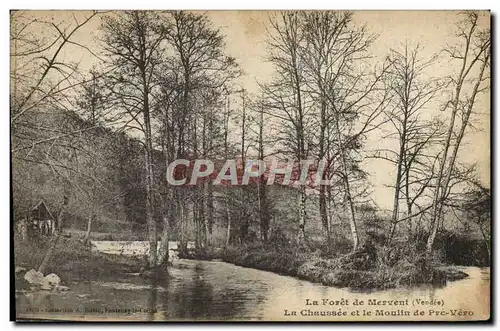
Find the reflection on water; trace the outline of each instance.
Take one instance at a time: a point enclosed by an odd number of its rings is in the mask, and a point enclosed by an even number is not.
[[[51,293],[37,292],[16,294],[16,307],[18,316],[26,318],[46,318],[108,320],[272,320],[358,320],[365,317],[353,316],[338,317],[300,316],[302,309],[338,311],[346,310],[349,314],[358,307],[352,305],[353,300],[402,300],[409,299],[410,303],[417,299],[429,300],[433,299],[444,300],[444,307],[420,307],[427,309],[454,309],[473,310],[474,314],[470,319],[487,318],[489,305],[489,269],[463,268],[471,277],[460,281],[453,282],[442,288],[422,287],[415,289],[395,289],[382,292],[358,293],[344,289],[329,287],[267,272],[236,266],[222,262],[196,261],[175,259],[167,277],[159,280],[142,279],[138,274],[127,274],[117,275],[112,279],[102,278],[85,281],[74,280],[68,285],[71,290],[65,293]],[[338,300],[343,298],[350,301],[350,306],[329,306],[313,307],[305,305],[306,299],[315,300],[329,299]],[[284,316],[284,309],[298,311],[298,316]],[[457,318],[450,316],[432,316],[427,319],[452,319]],[[364,318],[374,320],[395,319],[387,316]],[[414,316],[399,316],[398,319],[414,319]],[[416,310],[412,306],[407,309]],[[378,307],[388,309],[392,307]]]

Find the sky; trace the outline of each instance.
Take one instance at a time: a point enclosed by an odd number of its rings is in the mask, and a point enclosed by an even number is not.
[[[376,59],[382,59],[393,49],[400,49],[405,42],[415,45],[419,44],[423,50],[421,54],[425,59],[439,53],[448,44],[453,44],[457,41],[453,36],[457,19],[457,12],[451,11],[354,11],[354,21],[355,25],[366,25],[368,31],[378,36],[370,49],[376,66]],[[272,77],[273,67],[265,61],[266,53],[266,30],[269,25],[269,17],[273,13],[268,11],[206,11],[207,15],[212,21],[226,36],[226,52],[235,58],[244,72],[239,84],[252,94],[259,93],[257,82],[264,82]],[[490,178],[490,101],[489,94],[484,94],[478,101],[476,110],[480,113],[475,119],[480,132],[469,132],[459,156],[459,162],[470,163],[477,162],[481,181],[489,186]],[[365,161],[363,167],[370,173],[369,182],[374,186],[372,196],[378,207],[390,209],[393,198],[393,189],[388,187],[394,178],[394,170],[386,161],[380,160]],[[75,40],[97,50],[96,39],[99,35],[100,19],[94,19],[75,35]],[[63,54],[63,57],[80,63],[80,68],[84,70],[91,68],[98,60],[80,48],[68,47]],[[57,22],[61,20],[71,21],[73,13],[78,20],[89,14],[85,12],[58,12],[30,12],[30,14],[48,18]],[[430,68],[429,75],[445,76],[456,70],[459,64],[443,60]],[[368,138],[366,149],[384,145],[394,148],[394,142],[381,140],[380,133],[373,133]],[[439,104],[431,104],[426,111],[431,117],[439,113]],[[484,27],[490,26],[487,12],[479,24]]]

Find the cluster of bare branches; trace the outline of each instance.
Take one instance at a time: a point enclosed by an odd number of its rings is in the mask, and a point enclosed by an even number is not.
[[[433,77],[430,72],[440,59],[438,55],[426,59],[421,56],[422,48],[407,42],[400,50],[391,50],[379,68],[371,66],[370,46],[376,38],[363,27],[356,27],[349,12],[288,12],[275,15],[271,20],[269,35],[269,60],[275,67],[275,76],[271,82],[262,86],[266,104],[266,114],[282,124],[279,134],[283,147],[280,151],[282,156],[299,160],[313,156],[328,161],[324,177],[339,184],[333,187],[320,186],[319,191],[319,211],[327,241],[330,243],[331,205],[344,205],[348,213],[354,251],[359,247],[359,240],[355,200],[364,196],[366,174],[358,164],[367,157],[386,160],[396,169],[394,181],[394,201],[387,243],[395,236],[398,225],[405,224],[409,234],[423,230],[423,220],[429,217],[430,227],[428,250],[432,248],[444,202],[456,188],[472,175],[471,170],[455,163],[466,128],[471,125],[470,119],[477,95],[488,89],[486,69],[489,65],[489,32],[478,27],[479,14],[474,12],[460,13],[465,18],[457,25],[463,45],[444,50],[452,59],[462,61],[461,70],[457,77]],[[384,139],[397,141],[398,149],[380,148],[362,156],[362,140],[374,130],[380,131]],[[452,115],[447,119],[429,115],[429,110],[439,109],[441,91],[455,88],[453,100],[446,101],[446,109],[451,109]],[[299,212],[299,243],[305,242],[306,203],[307,197],[306,190],[302,186]],[[402,201],[406,207],[401,215]],[[335,197],[341,197],[341,201],[335,201]]]
[[[387,74],[390,64],[387,60],[380,68],[372,67],[365,61],[370,58],[369,47],[375,38],[367,32],[365,27],[358,28],[354,25],[351,12],[286,12],[278,15],[272,19],[269,44],[270,52],[269,60],[276,68],[275,80],[263,87],[267,102],[267,114],[284,123],[280,134],[285,144],[284,155],[301,161],[313,155],[326,162],[325,179],[338,182],[338,193],[332,192],[332,186],[321,186],[319,190],[320,213],[327,240],[330,240],[330,227],[332,196],[340,194],[348,212],[354,251],[358,248],[359,240],[355,203],[356,193],[354,187],[365,174],[358,165],[360,161],[358,150],[361,146],[360,141],[370,132],[377,129],[381,124],[381,115],[388,106],[389,94],[384,87],[383,77]],[[306,189],[302,186],[299,219],[299,242],[305,242],[305,224],[306,216],[305,206],[307,198]],[[358,194],[364,190],[358,187]]]

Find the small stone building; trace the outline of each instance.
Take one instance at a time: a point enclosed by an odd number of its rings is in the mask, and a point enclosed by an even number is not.
[[[49,209],[46,203],[41,199],[40,202],[30,209],[27,214],[26,218],[23,223],[22,236],[24,238],[30,238],[46,236],[51,236],[55,233],[57,225],[56,222],[56,218],[52,214]]]

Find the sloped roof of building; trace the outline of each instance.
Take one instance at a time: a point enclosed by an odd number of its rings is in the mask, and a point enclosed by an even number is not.
[[[51,218],[54,219],[54,217],[50,211],[50,210],[47,205],[42,198],[35,206],[30,209],[30,212],[40,208],[42,206],[44,207]]]

